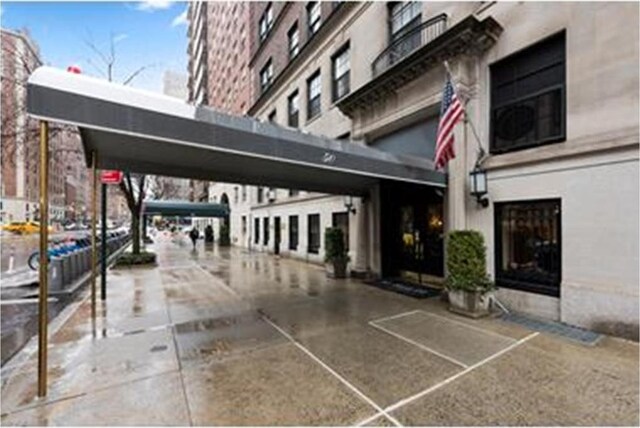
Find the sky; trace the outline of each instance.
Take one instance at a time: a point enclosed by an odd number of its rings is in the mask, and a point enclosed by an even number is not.
[[[2,1],[0,6],[0,19],[2,28],[16,30],[27,28],[40,50],[42,60],[45,64],[65,69],[70,65],[79,65],[83,74],[101,77],[106,73],[106,67],[97,53],[89,46],[89,42],[105,54],[109,54],[110,40],[114,40],[116,62],[114,69],[114,81],[122,82],[132,73],[141,67],[148,67],[129,84],[134,87],[162,92],[162,77],[165,70],[172,70],[187,75],[187,46],[186,3],[161,0],[134,2],[48,2]]]

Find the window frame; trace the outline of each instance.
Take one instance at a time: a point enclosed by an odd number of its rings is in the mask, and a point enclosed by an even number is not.
[[[562,282],[562,198],[548,198],[546,199],[516,200],[494,202],[494,271],[495,283],[500,287],[556,297],[560,297]],[[503,261],[502,254],[502,228],[501,224],[503,216],[502,208],[509,205],[520,205],[543,204],[557,204],[557,252],[557,281],[552,283],[543,281],[537,282],[524,279],[520,279],[513,275],[509,278],[504,274],[501,266]]]
[[[318,254],[321,247],[321,218],[319,213],[314,214],[307,214],[307,253],[312,254]],[[311,218],[317,218],[318,232],[317,231],[318,240],[317,244],[312,247],[311,242],[312,233],[311,222]]]
[[[255,245],[259,245],[260,243],[260,219],[259,217],[255,217],[254,220],[254,234],[255,232],[254,239],[254,243]]]
[[[270,225],[269,217],[264,217],[263,220],[263,246],[267,246],[269,245],[270,233],[269,229]]]
[[[350,93],[350,72],[351,70],[350,65],[351,61],[350,52],[350,41],[347,41],[332,55],[331,60],[332,91],[332,101],[335,102],[342,98]],[[348,55],[346,60],[348,67],[344,73],[339,76],[336,75],[336,68],[338,59],[344,55]],[[346,77],[346,92],[338,95],[338,82]]]
[[[300,50],[300,34],[299,30],[298,21],[296,20],[287,33],[288,43],[288,50],[289,60],[291,60],[299,54]],[[296,42],[294,46],[291,41],[294,40],[293,35],[295,35],[295,40]]]
[[[321,1],[311,1],[306,4],[307,18],[307,27],[309,34],[309,38],[316,34],[319,30],[322,25],[322,16]],[[317,18],[314,20],[312,20],[312,12],[317,6]]]
[[[273,78],[273,63],[272,58],[269,58],[263,67],[261,68],[259,76],[260,80],[260,84],[261,94],[267,91],[272,84],[274,79]]]
[[[289,240],[288,247],[290,251],[297,251],[299,243],[299,215],[289,215]],[[293,222],[295,218],[295,235],[294,233]],[[295,240],[291,238],[295,236]]]
[[[496,155],[534,148],[566,141],[567,121],[567,45],[566,30],[563,29],[524,47],[494,62],[489,65],[489,152]],[[511,99],[507,102],[496,104],[495,100],[497,88],[494,79],[496,73],[495,69],[524,55],[529,51],[540,49],[540,46],[546,43],[551,43],[557,38],[561,38],[563,59],[562,64],[562,83],[557,83],[527,94]],[[513,144],[508,147],[496,147],[496,123],[495,112],[505,107],[517,105],[529,100],[534,100],[546,94],[551,94],[558,90],[560,94],[559,106],[560,120],[560,129],[559,134],[535,140],[530,142]],[[535,69],[535,73],[539,73],[555,64],[546,64]],[[519,78],[533,74],[530,71],[522,74]]]
[[[287,123],[289,127],[299,128],[300,124],[300,94],[298,89],[297,89],[289,95],[287,99]],[[296,100],[296,108],[295,113],[292,112],[292,108],[294,97]],[[295,116],[295,122],[293,119]]]
[[[307,80],[307,121],[308,121],[317,117],[321,114],[321,107],[322,85],[322,79],[321,70],[317,69]],[[318,95],[312,98],[311,96],[312,82],[316,79],[318,79]],[[315,104],[317,99],[317,111],[312,111],[312,108]]]
[[[414,28],[416,28],[421,23],[422,17],[422,11],[420,8],[422,3],[418,1],[398,1],[388,3],[388,21],[389,43],[393,43],[401,39]],[[401,15],[409,7],[416,7],[419,12],[402,26],[398,28],[395,32],[393,31],[394,25],[394,18]],[[395,13],[393,9],[397,6],[401,5],[404,4],[400,11]]]
[[[258,32],[260,43],[264,42],[273,27],[274,23],[273,14],[273,7],[272,2],[269,2],[267,6],[263,12],[259,20],[258,28]],[[263,23],[264,25],[264,31],[263,28]]]

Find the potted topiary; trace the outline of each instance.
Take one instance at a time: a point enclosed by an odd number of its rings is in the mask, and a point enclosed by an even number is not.
[[[346,278],[346,270],[349,259],[344,243],[344,236],[341,229],[333,227],[334,228],[326,228],[325,233],[325,261],[327,264],[327,273],[329,277],[340,278]]]
[[[486,250],[483,237],[479,232],[471,230],[461,230],[448,233],[446,259],[447,275],[445,281],[445,286],[448,292],[449,304],[449,309],[453,312],[476,318],[487,315],[489,311],[489,304],[494,286],[486,272]]]

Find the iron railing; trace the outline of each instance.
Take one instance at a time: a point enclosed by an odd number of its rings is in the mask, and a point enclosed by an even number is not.
[[[441,14],[419,25],[415,28],[410,30],[400,38],[392,43],[373,61],[372,66],[373,78],[377,77],[385,71],[418,49],[426,45],[446,31],[447,21],[447,14]]]

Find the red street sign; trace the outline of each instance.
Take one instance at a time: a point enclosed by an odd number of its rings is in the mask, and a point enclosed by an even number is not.
[[[102,171],[101,172],[101,183],[106,184],[118,184],[122,181],[123,175],[122,171],[114,170],[104,170]]]

